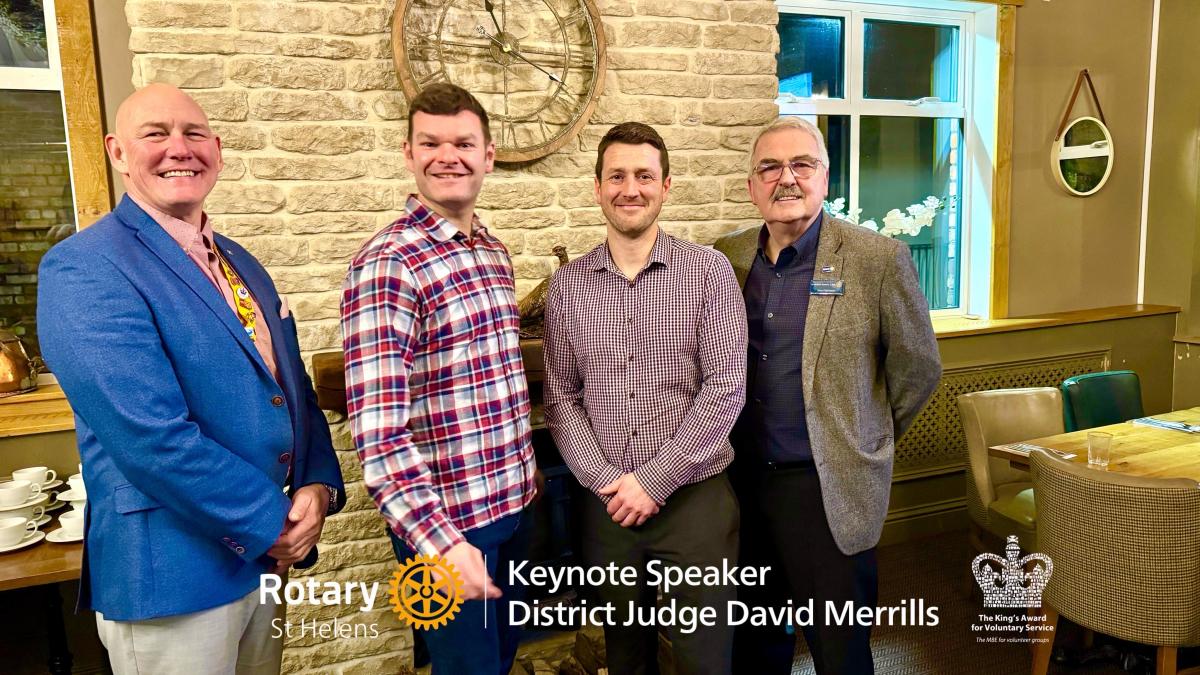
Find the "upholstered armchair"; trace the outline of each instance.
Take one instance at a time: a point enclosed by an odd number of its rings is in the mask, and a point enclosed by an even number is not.
[[[1063,433],[1062,400],[1058,389],[1045,387],[982,391],[962,395],[957,398],[967,442],[968,453],[966,489],[967,509],[972,522],[972,542],[979,551],[996,550],[996,540],[1003,542],[1009,534],[1019,535],[1023,548],[1030,549],[1035,545],[1037,516],[1031,480],[1028,472],[1012,468],[1006,460],[989,457],[988,447]]]
[[[1030,456],[1038,520],[1038,550],[1051,558],[1055,568],[1042,597],[1048,624],[1056,625],[1060,616],[1093,631],[1157,647],[1156,674],[1175,675],[1177,647],[1200,645],[1200,512],[1200,488],[1194,480],[1148,478],[1088,468],[1086,464],[1061,460],[1037,449]],[[1032,674],[1046,674],[1053,641],[1035,644]]]

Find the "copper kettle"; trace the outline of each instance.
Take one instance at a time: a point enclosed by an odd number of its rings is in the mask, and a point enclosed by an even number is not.
[[[0,397],[4,397],[31,392],[37,389],[37,375],[41,365],[41,359],[37,357],[29,358],[22,342],[12,330],[0,327]]]

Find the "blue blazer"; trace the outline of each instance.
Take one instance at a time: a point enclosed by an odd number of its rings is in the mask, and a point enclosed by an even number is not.
[[[226,604],[252,591],[273,561],[264,554],[280,534],[291,503],[283,489],[289,466],[294,467],[293,486],[322,483],[337,487],[339,509],[346,496],[327,424],[301,360],[294,318],[280,319],[281,300],[265,269],[244,248],[218,234],[214,241],[258,301],[271,334],[279,372],[277,383],[225,299],[181,248],[147,213],[126,196],[113,213],[51,248],[39,267],[38,325],[41,350],[74,409],[78,442],[89,499],[80,606],[93,608],[112,620],[138,620],[188,613]]]

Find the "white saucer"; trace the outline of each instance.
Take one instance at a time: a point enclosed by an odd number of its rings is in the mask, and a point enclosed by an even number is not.
[[[58,493],[57,498],[60,501],[65,501],[69,502],[74,501],[86,501],[87,497],[86,493],[79,494],[74,490],[68,489],[68,490]]]
[[[64,484],[64,481],[60,479],[55,480],[41,483],[40,486],[43,491],[50,489],[56,488]],[[0,481],[0,483],[11,482],[11,479]]]
[[[45,493],[41,493],[31,498],[24,503],[12,506],[0,506],[0,512],[15,510],[37,505],[47,500],[49,496]]]
[[[68,537],[63,529],[57,529],[46,535],[46,540],[55,543],[72,543],[82,541],[84,538],[82,534],[76,537]]]
[[[8,552],[24,548],[40,541],[46,537],[46,533],[40,531],[36,531],[26,535],[19,543],[6,547],[0,547],[0,553]]]
[[[49,515],[43,515],[42,517],[35,521],[38,528],[42,527],[51,521],[52,517]]]

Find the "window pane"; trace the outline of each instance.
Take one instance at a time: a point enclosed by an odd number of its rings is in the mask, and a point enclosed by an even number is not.
[[[59,92],[0,90],[0,325],[13,328],[22,339],[31,355],[40,354],[35,323],[37,267],[43,254],[56,242],[74,232],[76,227],[61,96]]]
[[[959,44],[957,27],[887,21],[869,19],[864,22],[864,94],[865,98],[914,100],[925,97],[936,97],[945,102],[958,102]]]
[[[962,119],[872,117],[865,116],[861,118],[860,200],[863,221],[873,219],[882,233],[891,234],[909,245],[916,263],[920,283],[932,309],[954,308],[960,306],[962,248],[960,208],[958,203],[961,181]],[[943,203],[927,226],[920,226],[920,216],[904,223],[896,215],[908,216],[909,205],[921,205],[927,197],[936,197]],[[898,214],[888,215],[894,208]]]
[[[45,17],[42,0],[13,0],[0,3],[0,67],[48,68]]]
[[[848,205],[850,198],[850,116],[818,116],[815,123],[824,135],[829,154],[829,183],[827,200],[831,202],[838,198],[844,198]]]
[[[777,71],[779,79],[779,93],[805,98],[844,98],[844,19],[836,17],[813,16],[781,12],[778,28],[780,39],[780,50],[777,56]]]

